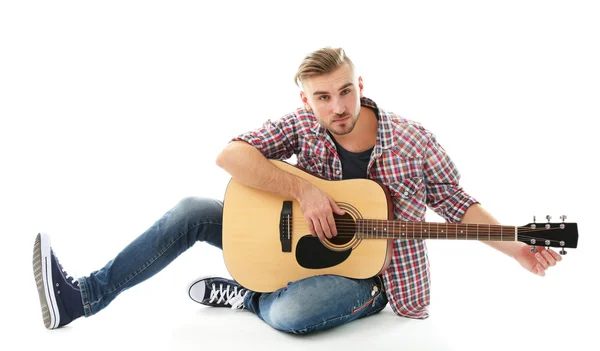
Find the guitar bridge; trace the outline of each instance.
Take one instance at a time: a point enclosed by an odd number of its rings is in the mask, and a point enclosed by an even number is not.
[[[282,252],[291,252],[291,246],[292,224],[292,201],[284,201],[283,204],[280,219],[279,229]]]

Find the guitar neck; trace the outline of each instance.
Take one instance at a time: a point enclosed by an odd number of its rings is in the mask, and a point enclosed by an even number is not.
[[[518,228],[514,226],[510,226],[483,224],[446,223],[428,222],[415,222],[399,221],[379,220],[357,219],[356,224],[357,237],[367,239],[426,239],[459,240],[496,241],[517,241]]]

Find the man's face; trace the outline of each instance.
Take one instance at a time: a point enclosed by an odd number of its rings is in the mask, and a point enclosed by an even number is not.
[[[353,129],[358,119],[361,105],[360,100],[362,93],[363,86],[361,76],[356,79],[352,69],[349,65],[345,63],[333,72],[324,75],[314,76],[306,79],[302,82],[303,90],[301,93],[301,98],[306,107],[313,112],[321,125],[335,135],[344,135],[350,133]]]

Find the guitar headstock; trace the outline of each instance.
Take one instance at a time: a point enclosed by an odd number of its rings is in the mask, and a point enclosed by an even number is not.
[[[578,236],[577,224],[564,222],[566,216],[562,216],[560,216],[562,222],[556,223],[550,223],[551,216],[546,216],[548,223],[536,223],[535,218],[533,222],[518,228],[518,241],[526,243],[532,246],[532,252],[535,246],[554,247],[562,249],[558,252],[563,255],[566,254],[565,248],[577,248]]]

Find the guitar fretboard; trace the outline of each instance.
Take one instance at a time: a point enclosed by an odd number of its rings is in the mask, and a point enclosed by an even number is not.
[[[356,222],[357,237],[362,238],[385,239],[427,239],[460,240],[497,241],[517,241],[517,227],[513,226],[482,224],[447,223],[427,222],[418,222],[396,221],[380,220],[358,219]]]

